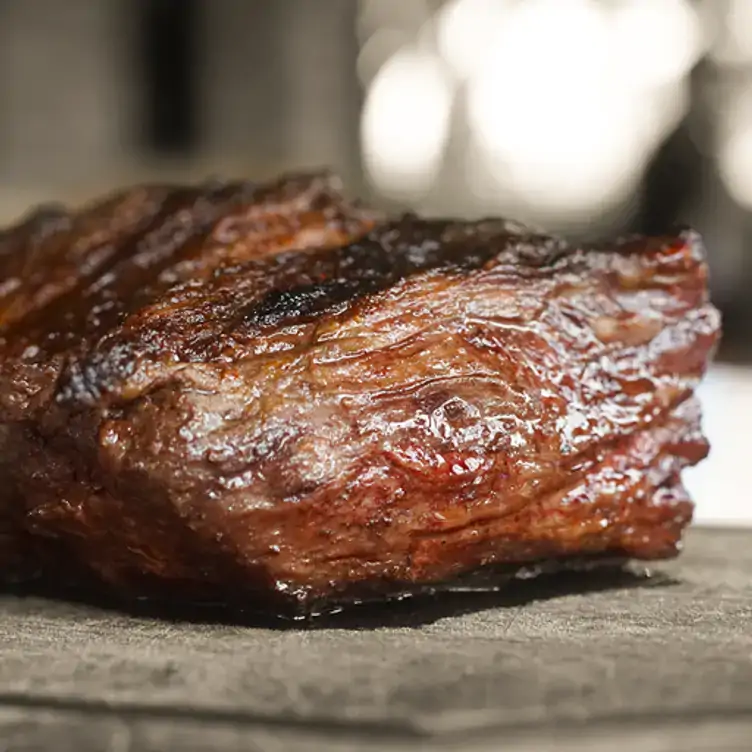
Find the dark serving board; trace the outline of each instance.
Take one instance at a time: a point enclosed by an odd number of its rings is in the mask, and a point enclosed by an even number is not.
[[[481,750],[713,750],[752,749],[752,531],[693,529],[680,560],[654,567],[652,578],[611,573],[567,576],[517,584],[503,594],[458,594],[363,609],[299,627],[216,622],[214,614],[194,614],[195,622],[144,613],[128,615],[104,608],[15,593],[0,596],[0,750],[111,750],[375,750],[454,749]]]

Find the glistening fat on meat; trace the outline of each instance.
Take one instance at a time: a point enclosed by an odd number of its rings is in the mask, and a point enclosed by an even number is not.
[[[221,183],[195,187],[145,186],[125,191],[77,211],[38,211],[0,236],[0,537],[0,571],[13,578],[37,576],[91,580],[125,596],[153,595],[283,608],[435,585],[475,572],[583,557],[653,559],[674,556],[693,511],[680,479],[682,469],[701,460],[708,451],[694,394],[719,335],[719,316],[708,300],[707,273],[701,239],[692,231],[581,248],[501,218],[472,222],[385,217],[343,199],[336,178],[324,174],[291,176],[271,184]]]

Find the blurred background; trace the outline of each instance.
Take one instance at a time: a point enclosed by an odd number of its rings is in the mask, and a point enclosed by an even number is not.
[[[717,364],[703,388],[707,429],[714,444],[713,457],[689,477],[701,522],[752,522],[743,469],[752,456],[745,434],[752,419],[752,229],[752,0],[216,0],[0,0],[0,220],[7,222],[43,200],[83,201],[118,185],[153,180],[198,180],[214,175],[262,178],[291,169],[328,165],[342,175],[350,192],[389,208],[463,216],[501,214],[535,223],[577,239],[633,231],[658,231],[676,223],[692,224],[705,235],[712,273],[712,293],[725,318],[725,338]]]

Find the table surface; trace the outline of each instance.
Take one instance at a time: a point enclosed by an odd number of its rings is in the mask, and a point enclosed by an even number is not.
[[[653,569],[651,577],[613,572],[525,581],[497,594],[459,594],[354,611],[296,628],[213,621],[213,614],[196,614],[193,621],[144,613],[129,615],[105,608],[16,593],[0,595],[0,737],[6,749],[105,750],[331,750],[498,749],[502,739],[506,750],[597,750],[607,743],[611,750],[747,750],[752,741],[752,530],[690,530],[684,555]]]

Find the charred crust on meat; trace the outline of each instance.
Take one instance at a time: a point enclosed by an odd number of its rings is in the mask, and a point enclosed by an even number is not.
[[[481,268],[504,249],[504,244],[521,232],[521,227],[510,223],[488,220],[484,223],[494,234],[489,233],[488,244],[479,244],[461,223],[437,220],[431,221],[422,220],[412,215],[406,215],[399,221],[379,227],[360,241],[332,252],[315,260],[315,271],[309,276],[321,278],[321,282],[271,291],[259,301],[252,304],[243,314],[243,321],[250,326],[259,328],[281,326],[313,315],[331,312],[364,296],[382,291],[411,276],[429,271],[466,272]],[[558,246],[542,257],[535,249],[530,258],[541,267],[551,265],[568,250]]]
[[[0,233],[0,532],[0,567],[8,578],[28,572],[93,579],[119,594],[307,608],[346,598],[411,591],[480,572],[508,572],[549,561],[674,557],[693,512],[680,473],[708,453],[694,391],[721,335],[718,313],[709,302],[702,239],[692,230],[578,246],[506,219],[467,221],[386,216],[345,198],[336,176],[320,173],[288,176],[268,183],[214,181],[196,186],[150,185],[117,192],[77,210],[39,211]]]

